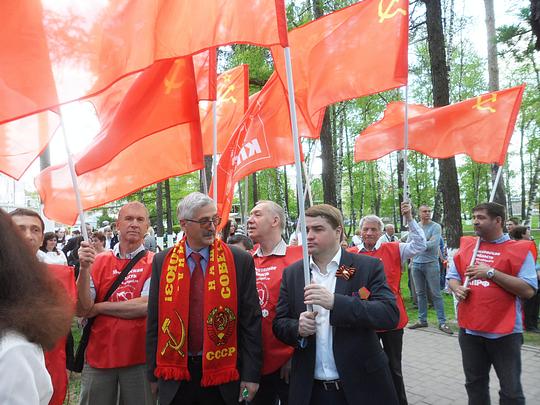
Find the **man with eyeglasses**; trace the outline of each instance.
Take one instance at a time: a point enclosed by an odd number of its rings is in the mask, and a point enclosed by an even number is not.
[[[158,394],[160,404],[234,404],[244,400],[251,401],[257,392],[262,360],[261,339],[261,311],[256,287],[254,262],[250,254],[236,247],[230,247],[216,237],[216,228],[220,223],[215,202],[204,194],[196,192],[188,195],[178,205],[176,213],[185,236],[171,248],[157,254],[153,263],[148,312],[146,351],[149,381]]]

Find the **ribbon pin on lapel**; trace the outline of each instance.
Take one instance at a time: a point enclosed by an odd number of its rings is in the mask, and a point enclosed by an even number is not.
[[[353,267],[347,267],[343,265],[338,268],[338,269],[336,273],[336,277],[346,280],[348,280],[353,276],[356,271],[357,270]]]

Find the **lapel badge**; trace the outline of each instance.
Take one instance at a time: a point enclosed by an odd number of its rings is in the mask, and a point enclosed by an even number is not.
[[[366,287],[361,287],[358,291],[358,296],[363,300],[367,300],[369,297],[371,293],[370,292]]]
[[[348,267],[344,265],[341,265],[336,272],[336,277],[343,279],[347,281],[348,280],[353,276],[356,271],[357,270],[353,267]]]

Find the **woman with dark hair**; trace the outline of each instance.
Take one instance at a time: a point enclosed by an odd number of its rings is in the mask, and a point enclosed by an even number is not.
[[[66,292],[61,286],[48,272],[45,264],[39,262],[28,246],[8,214],[0,208],[0,385],[0,404],[48,404],[53,392],[51,379],[45,367],[43,350],[51,349],[59,339],[65,336],[70,328],[72,304]]]
[[[95,231],[91,236],[91,243],[95,250],[96,250],[96,254],[103,253],[110,249],[105,249],[106,243],[106,237],[104,233],[99,231]]]
[[[42,245],[41,244],[40,250],[45,253],[44,261],[47,263],[52,264],[67,265],[67,260],[63,252],[59,251],[57,248],[57,235],[53,232],[45,232]]]

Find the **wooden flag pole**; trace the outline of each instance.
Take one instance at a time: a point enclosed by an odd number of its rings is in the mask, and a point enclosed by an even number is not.
[[[217,173],[217,137],[217,101],[213,99],[212,104],[213,128],[213,161],[212,159],[213,167],[213,194],[214,198],[217,198],[217,179],[218,181]]]
[[[67,133],[62,112],[62,107],[59,107],[60,123],[62,130],[65,148],[67,155],[68,165],[75,195],[77,209],[79,214],[80,221],[81,227],[81,233],[85,241],[89,241],[89,237],[86,226],[84,210],[83,209],[78,182],[73,160],[68,141],[67,137]]]
[[[307,248],[307,239],[305,215],[305,209],[303,201],[302,167],[300,157],[300,139],[298,129],[296,108],[290,49],[289,47],[285,47],[284,52],[286,67],[287,85],[289,100],[290,121],[292,130],[296,173],[297,199],[299,207],[299,216],[298,221],[302,237],[303,266],[305,286],[309,285],[311,281],[309,263],[309,258]],[[313,305],[307,305],[307,311],[313,311]]]
[[[493,202],[500,179],[502,174],[502,170],[504,165],[500,165],[497,172],[496,177],[494,180],[490,196],[489,202]],[[469,266],[470,266],[474,265],[477,255],[479,249],[480,243],[481,242],[480,237],[478,237],[476,243],[471,260]],[[469,277],[466,277],[465,281],[463,285],[465,287],[467,287],[469,283]]]

